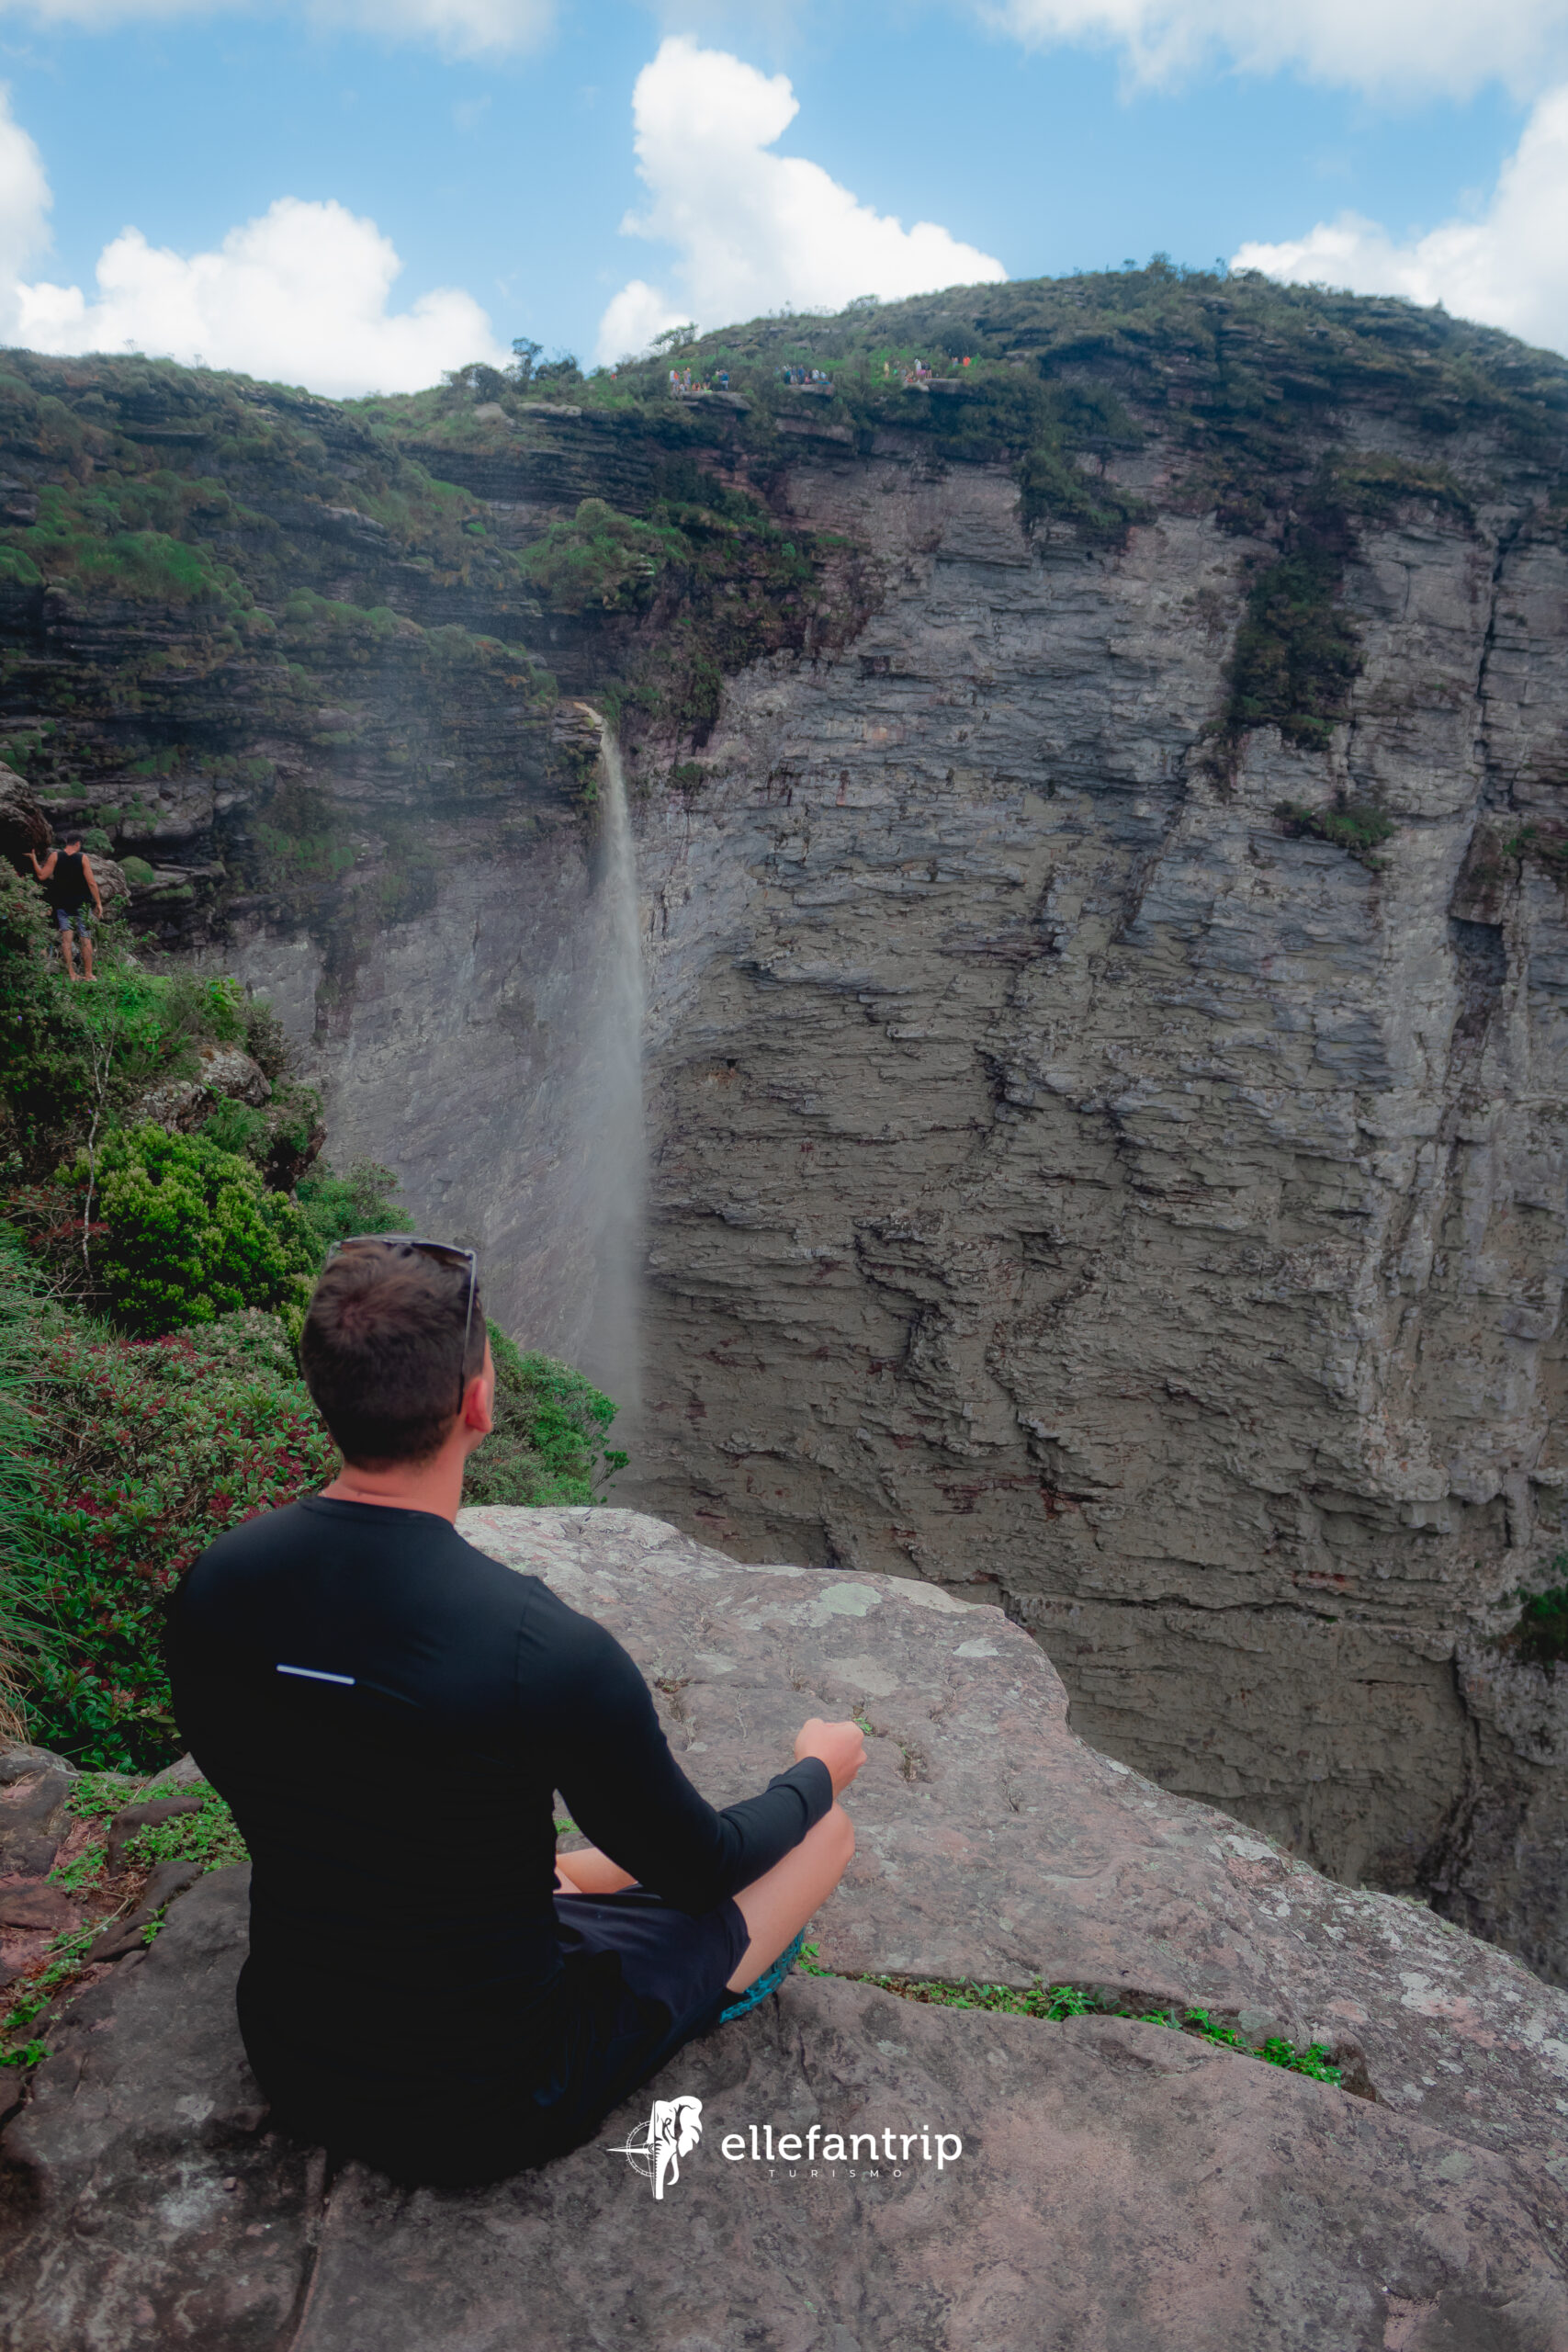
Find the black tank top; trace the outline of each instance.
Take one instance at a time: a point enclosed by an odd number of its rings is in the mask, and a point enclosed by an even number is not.
[[[87,903],[90,895],[84,871],[84,854],[79,848],[73,851],[62,849],[57,853],[55,865],[51,879],[51,896],[54,905],[63,910],[73,911]]]

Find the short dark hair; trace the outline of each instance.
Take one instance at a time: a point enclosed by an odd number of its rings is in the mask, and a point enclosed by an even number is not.
[[[370,1471],[424,1461],[440,1449],[454,1426],[457,1391],[483,1369],[487,1329],[476,1287],[466,1361],[462,1339],[468,1298],[468,1272],[405,1247],[375,1246],[347,1249],[331,1261],[318,1282],[306,1316],[299,1350],[305,1383],[345,1462]]]

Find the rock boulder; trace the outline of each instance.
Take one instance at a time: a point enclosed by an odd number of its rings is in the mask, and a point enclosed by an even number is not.
[[[31,871],[27,863],[29,851],[43,856],[51,843],[52,828],[28,783],[11,768],[0,763],[0,853],[19,871]]]
[[[760,1783],[807,1713],[861,1713],[872,1758],[852,1793],[859,1850],[816,1930],[830,1976],[795,1975],[756,2012],[693,2046],[570,2159],[479,2192],[406,2191],[270,2133],[233,2026],[232,1988],[244,1951],[244,1871],[217,1871],[174,1904],[157,1941],[118,1963],[48,2036],[52,2052],[4,2137],[9,2352],[567,2352],[585,2344],[666,2352],[1558,2352],[1568,2341],[1568,1997],[1410,1902],[1335,1887],[1216,1813],[1169,1796],[1073,1738],[1060,1683],[1038,1646],[1000,1614],[904,1578],[737,1565],[635,1513],[605,1510],[466,1513],[470,1537],[612,1625],[648,1673],[685,1769],[719,1803]],[[863,1979],[888,1973],[1077,1984],[1225,2013],[1254,2043],[1269,2031],[1334,2042],[1373,2097],[1356,2096],[1124,2015],[1047,2020],[920,2005]],[[654,2097],[700,2098],[702,2133],[656,2204],[638,2146]]]

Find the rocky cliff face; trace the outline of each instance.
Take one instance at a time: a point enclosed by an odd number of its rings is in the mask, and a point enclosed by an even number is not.
[[[1032,448],[959,418],[964,387],[659,425],[536,412],[421,440],[419,464],[451,476],[495,549],[528,543],[590,491],[650,511],[678,424],[712,483],[748,489],[840,573],[700,715],[626,700],[651,996],[646,1408],[625,1493],[737,1555],[912,1574],[1000,1604],[1048,1649],[1086,1738],[1175,1791],[1226,1807],[1340,1877],[1428,1889],[1451,1915],[1562,1977],[1563,1696],[1555,1675],[1495,1647],[1520,1587],[1559,1580],[1562,1419],[1568,570],[1561,498],[1564,369],[1394,306],[1301,300],[1290,339],[1247,289],[1110,329],[1086,291],[988,293],[962,330],[1055,403]],[[484,1243],[494,1303],[529,1340],[570,1352],[585,1328],[597,1197],[581,1081],[602,962],[592,829],[550,757],[547,709],[485,657],[400,729],[384,716],[427,653],[434,600],[509,612],[501,575],[422,572],[405,549],[373,584],[412,629],[285,752],[360,850],[343,882],[216,900],[202,951],[270,989],[328,1084],[334,1154],[391,1160],[423,1216]],[[630,623],[535,610],[509,621],[575,693],[627,675]],[[521,718],[512,770],[493,718],[511,693]],[[904,323],[936,337],[957,313],[927,304]]]
[[[1247,548],[1204,516],[1162,513],[1116,558],[1024,544],[1000,468],[921,481],[915,452],[892,444],[872,459],[799,467],[790,491],[802,512],[877,533],[892,578],[887,602],[847,660],[749,677],[731,695],[711,753],[730,779],[722,851],[649,827],[649,896],[671,1007],[654,1068],[657,1184],[648,1352],[660,1402],[631,1490],[750,1558],[798,1553],[989,1590],[1041,1638],[1068,1680],[1083,1734],[1173,1787],[1228,1806],[1346,1876],[1440,1884],[1456,1913],[1548,1965],[1562,1951],[1553,1686],[1489,1657],[1482,1638],[1560,1544],[1564,922],[1560,883],[1515,844],[1568,782],[1568,578],[1561,539],[1532,531],[1523,482],[1463,523],[1415,503],[1365,536],[1345,586],[1367,662],[1326,756],[1258,732],[1218,780],[1201,757],[1242,602]],[[1328,803],[1336,787],[1394,820],[1374,864],[1280,825],[1281,801]],[[751,884],[712,952],[707,865],[719,860]],[[1140,471],[1157,501],[1159,452]]]

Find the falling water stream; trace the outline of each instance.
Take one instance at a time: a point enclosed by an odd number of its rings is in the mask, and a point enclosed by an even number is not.
[[[619,1406],[613,1442],[626,1445],[640,1406],[640,1300],[645,1175],[642,1048],[645,984],[641,952],[635,848],[620,752],[612,729],[601,726],[600,944],[604,959],[596,992],[595,1033],[585,1080],[585,1168],[596,1211],[597,1239],[594,1307],[584,1351],[584,1369]]]

